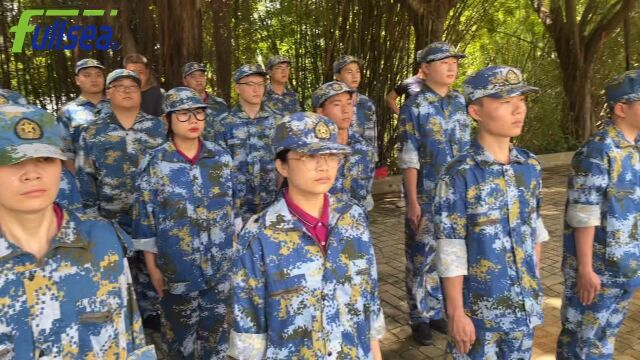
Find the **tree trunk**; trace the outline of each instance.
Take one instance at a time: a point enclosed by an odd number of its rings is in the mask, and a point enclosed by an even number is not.
[[[455,6],[458,0],[397,0],[406,10],[415,32],[415,38],[414,47],[416,51],[423,48],[431,42],[442,40],[442,36],[446,20],[450,10]]]
[[[231,99],[230,87],[232,70],[232,52],[228,50],[232,48],[231,10],[231,0],[214,0],[212,4],[214,32],[213,36],[215,52],[215,66],[216,72],[215,76],[216,84],[216,88],[219,95],[229,104]]]
[[[198,0],[184,0],[180,1],[164,0],[157,0],[160,34],[160,73],[165,75],[163,83],[166,89],[182,85],[181,69],[184,64],[191,61],[202,61],[202,40],[201,23],[202,15]]]
[[[609,35],[621,25],[626,14],[631,13],[636,5],[637,0],[618,0],[607,7],[602,16],[594,15],[598,7],[595,1],[588,2],[581,15],[577,15],[577,5],[575,0],[567,0],[561,5],[559,0],[552,0],[547,9],[545,5],[546,1],[538,0],[530,0],[534,9],[554,42],[559,61],[562,74],[563,87],[567,101],[568,115],[565,131],[570,138],[579,141],[585,141],[594,130],[597,116],[594,111],[592,104],[591,91],[591,81],[596,56],[601,49],[604,41]]]

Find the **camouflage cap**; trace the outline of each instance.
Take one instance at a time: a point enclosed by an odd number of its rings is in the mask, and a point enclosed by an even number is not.
[[[164,95],[162,105],[163,111],[165,114],[172,111],[182,110],[186,109],[207,107],[207,106],[196,92],[190,88],[186,87],[177,87],[167,91]]]
[[[91,67],[95,67],[104,70],[104,66],[97,60],[89,58],[84,59],[80,60],[75,64],[75,72],[76,76],[78,74],[80,70]]]
[[[192,73],[196,71],[202,71],[206,73],[206,66],[202,63],[194,62],[190,62],[186,64],[185,64],[182,69],[182,74],[183,78]]]
[[[141,81],[138,75],[134,72],[129,70],[123,69],[117,69],[108,74],[106,81],[106,87],[109,87],[111,83],[122,78],[129,78],[133,80],[139,85],[141,85]]]
[[[312,97],[312,108],[316,108],[321,107],[324,102],[333,96],[343,93],[348,93],[352,94],[356,91],[350,88],[345,84],[341,82],[337,81],[332,81],[321,85],[318,89],[313,92]]]
[[[335,74],[339,74],[342,69],[346,66],[351,63],[357,63],[361,69],[363,67],[364,63],[362,60],[350,55],[341,55],[333,64],[333,73]]]
[[[265,77],[267,76],[267,74],[261,65],[255,64],[244,64],[234,71],[233,78],[234,83],[237,83],[243,78],[250,75],[259,75]]]
[[[337,126],[328,118],[319,114],[308,112],[297,112],[286,116],[279,121],[276,125],[273,146],[276,154],[281,151],[287,149],[296,151],[307,154],[336,153],[351,153],[351,147],[337,143]]]
[[[435,42],[430,44],[423,49],[417,52],[416,56],[419,63],[427,63],[440,60],[447,58],[453,57],[459,59],[465,58],[466,55],[457,51],[456,47],[448,43],[444,42]]]
[[[0,166],[14,164],[31,158],[42,157],[52,157],[67,160],[62,150],[63,144],[63,129],[57,122],[55,117],[44,110],[34,105],[5,104],[0,106]]]
[[[619,75],[608,81],[605,87],[605,92],[607,103],[610,107],[617,103],[624,102],[629,102],[640,101],[640,70],[631,70]]]
[[[539,88],[533,87],[528,85],[524,82],[522,74],[520,70],[509,66],[489,66],[478,71],[470,76],[464,81],[463,88],[465,98],[468,104],[482,97],[505,98],[513,96],[540,92]]]
[[[0,88],[0,105],[9,104],[20,104],[25,105],[28,103],[26,99],[23,95],[18,92],[12,90]]]
[[[291,64],[291,61],[287,57],[279,55],[275,55],[269,59],[267,65],[267,70],[271,70],[272,67],[279,64],[284,63]]]

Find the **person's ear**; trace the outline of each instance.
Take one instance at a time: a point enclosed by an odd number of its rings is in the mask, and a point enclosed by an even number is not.
[[[482,118],[480,112],[480,107],[481,105],[473,103],[467,106],[469,107],[467,108],[469,116],[473,119],[477,121],[482,121]]]
[[[613,108],[613,113],[616,117],[621,118],[626,118],[626,104],[619,102],[615,104]]]
[[[276,168],[278,172],[282,177],[287,178],[288,176],[288,165],[280,160],[281,159],[276,159],[275,162]]]

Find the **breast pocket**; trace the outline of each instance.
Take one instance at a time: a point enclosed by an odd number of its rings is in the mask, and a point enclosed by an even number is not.
[[[480,186],[478,194],[471,198],[467,207],[467,220],[470,231],[475,232],[497,232],[502,218],[507,216],[507,207],[505,202],[500,193],[493,192],[490,188]]]
[[[91,354],[97,358],[104,358],[106,351],[111,348],[119,348],[121,341],[126,341],[126,336],[125,329],[120,328],[124,323],[122,320],[124,305],[120,297],[113,295],[90,298],[80,300],[76,303],[77,313],[79,348],[82,357],[90,357]]]

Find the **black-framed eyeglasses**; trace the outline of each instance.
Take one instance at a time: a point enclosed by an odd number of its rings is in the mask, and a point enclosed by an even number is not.
[[[178,110],[172,113],[176,115],[176,119],[181,122],[186,122],[190,120],[191,116],[193,116],[196,120],[200,121],[204,121],[206,118],[206,110],[203,108],[198,108],[194,109]]]

